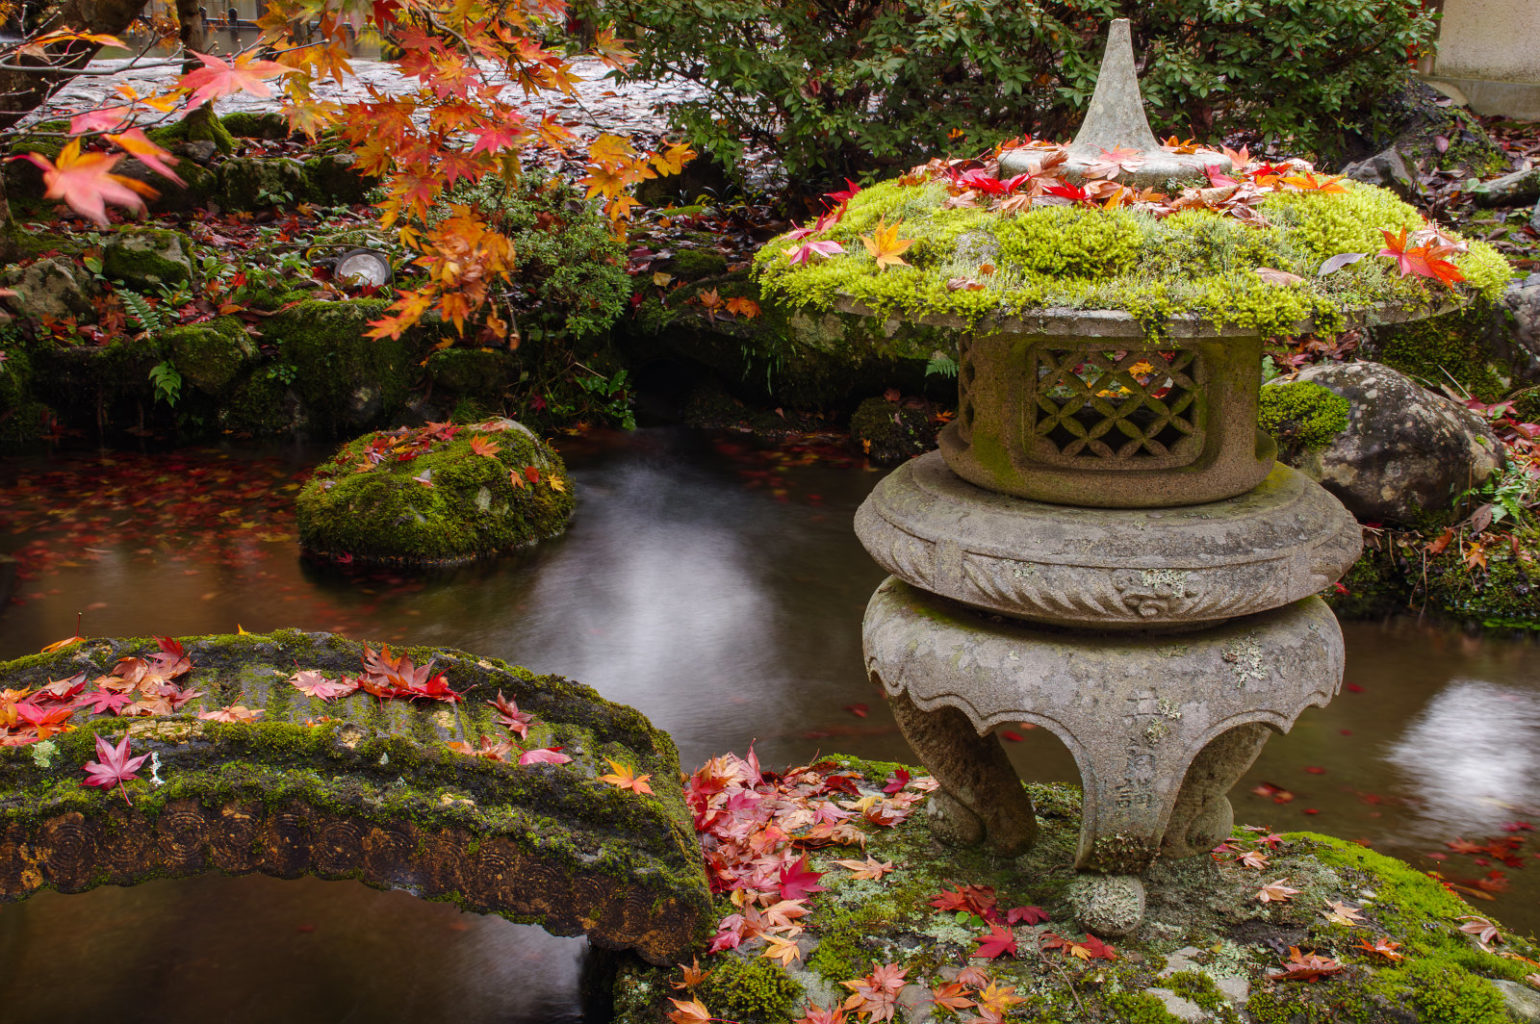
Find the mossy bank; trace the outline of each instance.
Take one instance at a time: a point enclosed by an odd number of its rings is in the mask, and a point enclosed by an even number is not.
[[[351,441],[318,468],[296,500],[301,547],[310,555],[328,560],[391,565],[444,566],[492,557],[556,537],[564,531],[575,507],[574,489],[557,452],[522,425],[503,418],[463,426],[443,424],[378,432]]]
[[[622,1024],[658,1024],[673,1007],[668,998],[699,999],[715,1018],[749,1024],[796,1022],[811,1003],[826,1008],[845,1002],[853,981],[888,963],[907,971],[893,1020],[904,1022],[954,1019],[933,1003],[933,992],[971,966],[1018,999],[994,1019],[1045,1024],[1169,1024],[1184,1020],[1236,1024],[1512,1024],[1508,1000],[1526,989],[1539,951],[1530,940],[1501,931],[1484,941],[1461,929],[1476,912],[1433,880],[1398,861],[1343,841],[1305,832],[1276,837],[1239,829],[1233,842],[1238,851],[1257,849],[1271,860],[1263,873],[1240,866],[1235,854],[1159,863],[1147,878],[1149,901],[1144,925],[1129,939],[1113,943],[1113,959],[1077,957],[1054,943],[1052,935],[1083,944],[1070,897],[1079,824],[1079,791],[1063,785],[1029,785],[1042,830],[1035,850],[1013,861],[939,843],[923,810],[895,828],[874,831],[864,849],[830,847],[807,854],[827,891],[815,895],[789,968],[769,959],[762,939],[700,960],[707,978],[686,992],[679,972],[622,966],[615,984],[615,1019]],[[977,954],[989,926],[968,912],[936,910],[930,901],[957,886],[991,886],[999,907],[1040,907],[1049,920],[1010,928],[1019,953],[986,960]],[[1332,969],[1315,982],[1280,979],[1291,946],[1328,959]],[[832,861],[868,856],[894,867],[879,880],[859,880]],[[876,792],[898,766],[837,758],[863,772],[862,793]],[[1280,903],[1258,900],[1261,886],[1283,877],[1297,893]],[[1333,902],[1351,908],[1346,924],[1325,917]],[[718,897],[718,916],[738,912],[729,899]],[[1366,951],[1382,940],[1397,959]],[[983,985],[961,986],[977,1002]],[[972,1006],[959,1011],[963,1021],[982,1012]]]

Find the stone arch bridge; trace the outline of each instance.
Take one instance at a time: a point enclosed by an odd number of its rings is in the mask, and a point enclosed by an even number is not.
[[[676,748],[636,710],[605,701],[586,686],[456,651],[416,648],[388,654],[409,693],[391,693],[388,670],[370,673],[365,646],[333,635],[283,631],[274,634],[81,642],[0,666],[0,899],[15,902],[45,889],[66,892],[209,872],[351,879],[541,926],[558,936],[585,933],[599,947],[633,951],[656,965],[677,962],[709,931],[710,902],[700,849],[684,802]],[[84,786],[84,764],[97,759],[97,735],[116,745],[126,734],[132,755],[148,755],[131,782],[106,788]],[[602,781],[612,761],[650,777],[651,795]],[[369,685],[329,699],[313,694],[348,688],[361,678]],[[434,676],[462,697],[446,700]],[[545,752],[520,765],[520,752]]]

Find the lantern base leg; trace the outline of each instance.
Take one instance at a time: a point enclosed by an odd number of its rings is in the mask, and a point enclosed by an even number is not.
[[[938,836],[956,844],[979,844],[999,855],[1014,856],[1026,851],[1036,842],[1037,826],[1033,804],[999,742],[992,736],[980,736],[965,714],[952,707],[926,711],[916,706],[904,692],[888,698],[898,726],[922,763],[932,772],[940,787],[930,802]]]

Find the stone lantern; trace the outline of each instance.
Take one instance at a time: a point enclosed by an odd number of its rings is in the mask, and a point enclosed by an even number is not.
[[[856,514],[856,531],[873,558],[892,574],[870,600],[863,629],[866,661],[915,752],[941,784],[932,805],[941,834],[1012,856],[1030,847],[1036,831],[1032,804],[992,730],[1021,721],[1042,726],[1063,740],[1084,780],[1083,823],[1076,863],[1083,875],[1082,924],[1107,936],[1128,932],[1143,916],[1142,874],[1158,859],[1203,855],[1228,835],[1234,820],[1226,794],[1274,731],[1286,731],[1307,706],[1327,704],[1341,685],[1344,643],[1334,615],[1316,594],[1343,575],[1361,551],[1360,527],[1338,501],[1301,474],[1274,461],[1274,446],[1256,425],[1263,337],[1244,328],[1220,329],[1198,317],[1173,317],[1152,340],[1144,325],[1125,312],[1047,309],[1013,318],[994,317],[959,337],[959,415],[942,435],[941,450],[910,462],[882,481]],[[1118,146],[1144,151],[1136,183],[1200,183],[1214,154],[1171,155],[1157,148],[1138,94],[1128,22],[1114,21],[1090,113],[1069,152],[1070,169]],[[1001,176],[1027,169],[1030,153],[1005,154]]]

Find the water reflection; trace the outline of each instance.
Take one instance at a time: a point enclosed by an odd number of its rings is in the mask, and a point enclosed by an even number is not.
[[[106,888],[73,897],[44,892],[23,905],[0,908],[0,1017],[9,1024],[52,1024],[59,1021],[109,1020],[119,1024],[266,1024],[273,1021],[390,1024],[443,1020],[469,1024],[506,1024],[511,1021],[571,1024],[582,1020],[576,997],[583,940],[550,937],[540,930],[417,900],[403,893],[379,893],[352,882],[253,878],[208,877],[152,882],[129,889]]]
[[[125,456],[37,463],[0,459],[0,552],[26,556],[16,604],[0,609],[0,658],[14,657],[70,634],[81,609],[87,634],[188,634],[297,627],[339,631],[362,640],[450,645],[575,678],[641,711],[675,738],[685,768],[755,740],[765,764],[784,765],[836,750],[879,759],[911,756],[861,667],[862,608],[882,574],[853,537],[851,517],[880,474],[794,453],[760,452],[673,430],[562,442],[579,493],[579,512],[568,535],[516,558],[435,576],[358,578],[304,566],[293,551],[292,478],[325,451],[186,453],[147,459]],[[510,1024],[576,1020],[578,944],[398,895],[335,883],[210,878],[36,900],[0,909],[0,1020],[24,1022],[97,1017],[164,1021],[499,1021]],[[1488,840],[1510,820],[1540,821],[1540,644],[1481,638],[1405,621],[1345,624],[1348,687],[1328,708],[1307,710],[1290,734],[1272,739],[1233,797],[1241,822],[1334,833],[1453,877],[1479,877],[1492,869],[1444,846],[1449,839]],[[1506,892],[1482,908],[1525,931],[1540,931],[1540,864],[1532,838]],[[1006,749],[1027,778],[1075,779],[1068,751],[1044,730],[1021,731]],[[1290,797],[1284,803],[1251,791],[1265,781]]]
[[[1417,798],[1415,813],[1403,828],[1438,842],[1454,836],[1500,834],[1504,825],[1533,812],[1540,794],[1540,694],[1479,680],[1457,679],[1445,686],[1406,726],[1402,739],[1390,746],[1385,755]]]

